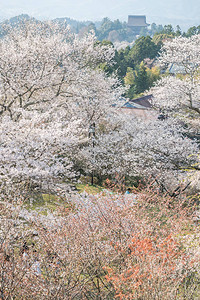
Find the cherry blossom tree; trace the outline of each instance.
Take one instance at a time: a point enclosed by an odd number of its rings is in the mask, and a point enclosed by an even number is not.
[[[152,90],[153,96],[153,102],[154,106],[162,110],[167,115],[180,121],[187,129],[186,135],[194,139],[199,134],[200,122],[200,79],[199,75],[200,57],[200,35],[196,35],[189,38],[179,37],[164,43],[159,59],[159,63],[163,66],[168,66],[173,63],[183,73],[176,76],[164,76],[155,86]],[[193,170],[190,169],[189,175],[195,185],[198,181],[199,173],[198,150],[193,153],[196,158],[196,162],[193,166]]]
[[[63,30],[55,25],[33,24],[28,23],[23,26],[9,32],[0,42],[1,53],[0,64],[0,88],[1,144],[1,179],[16,178],[33,179],[46,178],[46,179],[63,177],[69,179],[75,175],[72,171],[73,159],[72,152],[76,152],[88,137],[89,126],[93,123],[99,124],[112,108],[111,104],[121,95],[122,89],[118,81],[114,76],[108,78],[101,70],[97,69],[99,62],[113,63],[114,50],[110,47],[96,44],[95,36],[91,33],[81,39],[70,33],[68,29]]]
[[[153,90],[153,104],[161,109],[166,111],[179,117],[190,125],[195,124],[198,130],[200,111],[200,79],[199,75],[200,57],[200,35],[196,35],[189,38],[179,37],[164,43],[159,60],[159,64],[166,67],[174,63],[183,75],[175,76],[165,76],[158,82]]]
[[[173,173],[175,179],[184,174],[184,170],[197,162],[191,154],[197,153],[196,145],[186,138],[181,127],[172,122],[146,122],[124,116],[118,112],[118,108],[112,105],[117,100],[124,90],[115,76],[109,77],[97,67],[100,61],[111,64],[115,52],[111,47],[99,45],[92,33],[80,39],[75,35],[71,34],[68,29],[62,30],[54,25],[34,24],[27,24],[11,32],[0,41],[1,54],[0,63],[0,87],[1,149],[0,159],[1,163],[0,175],[3,181],[8,183],[8,178],[15,181],[32,180],[36,182],[47,181],[58,179],[71,180],[80,172],[101,174],[107,176],[112,176],[117,173],[129,176],[162,176],[162,180],[170,178]],[[89,129],[93,123],[95,127],[95,137],[89,137]]]
[[[1,190],[0,197],[0,298],[5,299],[21,298],[26,299],[85,299],[94,298],[108,299],[116,297],[123,299],[123,297],[141,299],[169,298],[180,297],[189,299],[198,296],[197,290],[199,265],[199,249],[195,246],[198,242],[199,234],[197,228],[194,236],[189,229],[194,227],[192,217],[195,209],[183,195],[175,201],[150,189],[144,190],[128,198],[120,194],[104,195],[80,195],[76,192],[69,194],[63,187],[64,201],[57,204],[55,211],[44,214],[39,211],[35,211],[31,205],[29,210],[24,206],[22,190],[16,183],[31,182],[31,185],[49,184],[51,189],[76,177],[80,169],[113,176],[116,172],[123,175],[133,176],[138,175],[155,177],[170,182],[177,178],[184,178],[186,169],[197,163],[195,155],[198,151],[196,143],[185,136],[185,129],[173,119],[150,121],[144,121],[121,114],[117,107],[111,106],[123,91],[116,77],[108,77],[96,67],[101,60],[112,63],[113,49],[97,45],[92,33],[80,40],[66,31],[62,32],[55,27],[40,24],[32,28],[28,24],[23,28],[11,32],[0,41],[1,56],[0,61],[0,186]],[[95,125],[95,134],[89,134],[90,125]]]
[[[96,132],[95,141],[94,145],[89,145],[80,150],[79,155],[81,158],[83,168],[91,172],[92,168],[97,177],[104,177],[110,175],[113,179],[117,173],[121,177],[132,177],[137,176],[146,178],[151,177],[158,178],[160,182],[169,187],[173,187],[186,177],[186,169],[193,169],[193,165],[197,162],[197,158],[194,154],[198,153],[198,149],[197,144],[186,136],[184,128],[179,124],[173,120],[168,119],[164,122],[159,120],[144,121],[136,118],[125,115],[116,115],[112,125],[114,127],[106,127],[103,132],[99,131]]]
[[[57,104],[66,103],[68,99],[72,99],[74,103],[79,99],[85,97],[92,99],[94,98],[94,87],[90,89],[92,80],[97,83],[101,80],[106,79],[100,77],[100,72],[92,72],[100,61],[110,62],[114,54],[112,49],[106,46],[100,46],[96,44],[94,35],[90,34],[81,40],[67,30],[62,30],[53,25],[47,26],[43,24],[26,24],[26,26],[12,31],[1,40],[0,48],[1,48],[0,74],[1,90],[1,115],[7,110],[12,116],[16,108],[24,109],[33,108],[43,109],[51,107],[52,102]],[[98,76],[95,81],[95,76]]]

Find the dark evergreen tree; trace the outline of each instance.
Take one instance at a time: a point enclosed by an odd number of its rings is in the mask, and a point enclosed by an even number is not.
[[[148,75],[146,69],[146,68],[143,62],[140,65],[136,66],[135,79],[135,93],[138,94],[142,93],[143,92],[149,88],[149,84]]]
[[[145,58],[149,58],[152,59],[156,57],[160,49],[160,45],[157,45],[153,42],[151,37],[150,36],[146,36],[146,37],[143,36],[136,40],[136,41],[133,47],[130,51],[129,55],[136,64],[138,64],[144,60]]]

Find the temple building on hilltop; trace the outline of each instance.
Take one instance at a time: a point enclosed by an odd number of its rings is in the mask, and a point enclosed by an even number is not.
[[[140,31],[143,29],[148,27],[150,25],[146,23],[146,16],[144,15],[129,15],[128,18],[128,27],[131,28],[135,35],[141,34],[140,33]]]

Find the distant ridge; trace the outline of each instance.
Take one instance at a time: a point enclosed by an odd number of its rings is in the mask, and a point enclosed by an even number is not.
[[[105,16],[113,20],[118,19],[122,22],[127,20],[127,15],[146,15],[149,23],[153,23],[165,25],[171,24],[174,28],[178,24],[184,31],[193,26],[198,26],[200,22],[200,18],[199,14],[200,10],[200,0],[169,0],[165,1],[157,0],[152,1],[146,0],[136,0],[132,1],[128,0],[115,0],[111,1],[105,0],[98,1],[84,0],[80,1],[80,0],[67,1],[61,0],[36,0],[32,1],[18,0],[5,0],[0,2],[0,12],[1,18],[8,18],[14,15],[13,14],[17,15],[21,12],[26,13],[35,17],[40,20],[54,19],[66,16],[75,20],[80,21],[90,20],[94,23],[98,20],[102,20]]]
[[[0,23],[2,24],[6,24],[15,25],[25,21],[27,21],[40,22],[35,18],[31,17],[27,14],[20,14],[20,15],[13,17],[2,22]]]
[[[90,22],[92,21],[79,21],[72,19],[68,17],[64,17],[62,18],[58,18],[51,20],[54,22],[61,23],[65,23],[71,26],[75,27],[79,24],[83,24],[83,25],[87,26],[92,23]]]
[[[15,28],[19,26],[25,22],[27,22],[27,21],[34,24],[35,23],[42,23],[35,18],[31,17],[27,14],[21,14],[17,16],[16,16],[1,22],[0,25],[0,37],[2,37],[6,35],[7,34],[7,30],[6,28],[7,26],[13,28]]]

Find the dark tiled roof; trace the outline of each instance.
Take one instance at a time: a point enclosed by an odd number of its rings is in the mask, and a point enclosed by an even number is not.
[[[145,96],[135,99],[128,101],[131,102],[133,104],[138,104],[146,108],[150,108],[152,107],[151,102],[151,100],[153,96],[152,95],[149,95]]]
[[[126,102],[122,107],[122,108],[137,109],[145,109],[147,108],[139,104],[130,102]]]
[[[172,74],[186,74],[185,69],[185,67],[184,66],[173,63],[169,66],[169,73]]]
[[[132,26],[138,27],[142,26],[140,27],[145,27],[149,25],[149,24],[146,23],[146,16],[144,15],[129,15],[128,18],[128,26],[129,26],[133,27]]]

